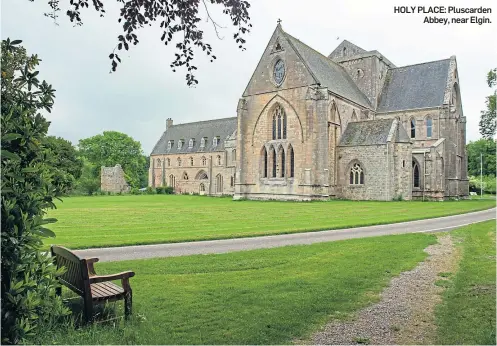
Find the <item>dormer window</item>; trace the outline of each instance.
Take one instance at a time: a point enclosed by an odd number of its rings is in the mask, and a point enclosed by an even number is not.
[[[168,149],[169,151],[172,147],[174,143],[174,141],[173,140],[169,140],[168,143]]]
[[[215,147],[218,145],[219,141],[219,137],[214,137],[213,140],[212,144],[214,148]]]
[[[202,137],[201,140],[200,144],[200,148],[204,148],[206,143],[207,139],[206,137]]]
[[[189,147],[190,149],[193,148],[194,144],[195,144],[195,140],[193,138],[189,140]]]
[[[183,140],[179,140],[178,143],[177,149],[181,149],[183,145],[184,140],[183,142]]]

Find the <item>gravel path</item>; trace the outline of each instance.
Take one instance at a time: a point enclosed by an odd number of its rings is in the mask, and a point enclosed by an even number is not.
[[[325,326],[323,330],[313,335],[308,343],[317,344],[433,344],[436,333],[436,327],[434,323],[434,307],[441,302],[441,293],[444,289],[435,285],[435,281],[444,279],[438,275],[443,272],[456,272],[459,258],[459,250],[455,248],[450,235],[445,235],[438,238],[439,243],[428,247],[424,250],[430,255],[426,260],[410,271],[402,273],[391,281],[390,285],[382,292],[380,302],[359,311],[353,320],[345,321],[334,321]]]
[[[334,230],[265,236],[249,238],[244,238],[164,244],[129,246],[105,248],[96,248],[74,251],[80,257],[98,257],[101,262],[163,257],[170,257],[191,255],[220,253],[286,246],[291,245],[301,245],[349,239],[387,235],[423,232],[434,232],[449,231],[470,224],[496,218],[496,208],[488,210],[444,217],[399,223]]]

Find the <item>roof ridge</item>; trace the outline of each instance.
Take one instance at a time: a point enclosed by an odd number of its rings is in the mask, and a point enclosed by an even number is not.
[[[445,59],[441,59],[430,61],[419,63],[408,65],[401,66],[392,68],[389,68],[389,70],[398,69],[408,67],[420,65],[432,63],[436,62],[445,61],[450,61],[451,58],[447,58]]]
[[[175,127],[187,125],[203,123],[219,121],[224,121],[233,119],[237,119],[237,117],[230,117],[226,118],[222,118],[207,120],[197,121],[193,122],[183,123],[173,125],[173,127]]]
[[[339,64],[332,59],[306,44],[285,31],[281,31],[286,35],[289,42],[294,48],[313,77],[321,85],[323,81],[318,78],[313,70],[302,56],[297,47],[295,47],[291,40],[294,40],[308,49],[312,52],[317,54],[320,58],[324,58],[324,62],[329,64],[331,68],[332,67],[340,71],[343,77],[343,78],[347,79],[356,90],[358,92],[362,95],[364,99],[363,101],[367,107],[373,108],[368,98],[359,88],[342,65]],[[349,98],[351,101],[361,104],[357,100],[353,100]],[[348,98],[348,97],[344,95],[339,95],[343,97]]]
[[[305,43],[298,39],[288,33],[284,31],[283,31],[285,34],[289,36],[293,39],[306,46],[312,50],[313,51],[330,61],[339,66],[340,65],[336,63],[331,59]]]

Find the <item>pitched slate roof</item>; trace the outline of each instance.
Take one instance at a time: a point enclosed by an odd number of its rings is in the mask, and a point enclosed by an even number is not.
[[[358,122],[349,122],[342,136],[341,135],[339,146],[352,146],[371,145],[386,144],[389,138],[390,131],[397,131],[395,138],[395,142],[411,142],[406,132],[401,125],[397,125],[398,123],[396,119],[378,119],[376,120],[369,120]]]
[[[368,99],[360,90],[343,67],[332,60],[313,49],[287,33],[285,35],[292,46],[301,57],[313,76],[320,85],[327,88],[332,92],[363,106],[371,109],[372,107]]]
[[[387,73],[385,83],[381,94],[377,112],[384,112],[433,107],[441,106],[443,103],[445,90],[449,71],[450,59],[449,59],[389,69]]]
[[[224,151],[224,140],[235,132],[237,128],[237,117],[218,119],[213,120],[196,122],[174,125],[168,128],[163,134],[152,151],[151,155],[162,154],[188,153],[201,152]],[[200,148],[201,138],[207,136],[207,141],[204,148]],[[213,138],[217,136],[220,138],[219,144],[213,148]],[[181,149],[177,149],[178,140],[185,140]],[[195,139],[193,148],[188,148],[190,138]],[[173,140],[174,142],[170,150],[167,149],[169,140]]]
[[[367,52],[364,49],[354,44],[347,40],[343,40],[328,56],[330,59],[343,58],[343,48],[346,48],[347,54],[348,52],[347,57],[351,55],[354,55]]]

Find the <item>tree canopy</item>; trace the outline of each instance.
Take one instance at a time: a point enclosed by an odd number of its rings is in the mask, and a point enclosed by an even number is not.
[[[50,151],[46,157],[50,159],[46,163],[51,165],[53,170],[53,176],[54,184],[59,187],[61,191],[66,193],[72,190],[75,184],[75,182],[81,175],[83,164],[82,160],[78,159],[78,153],[71,142],[60,137],[49,136],[44,139],[43,145],[45,149]]]
[[[141,178],[144,174],[146,162],[146,158],[143,154],[140,142],[136,141],[126,134],[115,131],[104,131],[103,134],[99,134],[95,136],[85,139],[79,141],[79,154],[84,157],[93,165],[97,167],[99,174],[101,166],[112,167],[119,163],[124,170],[128,183],[133,187],[140,187]]]
[[[497,123],[496,104],[496,94],[494,90],[494,93],[486,98],[486,110],[481,111],[481,115],[479,125],[479,131],[483,138],[492,139],[496,134]],[[496,68],[488,72],[487,77],[487,83],[490,88],[497,86],[497,68]]]
[[[130,49],[131,44],[135,45],[139,43],[138,35],[139,29],[154,24],[159,25],[162,32],[160,39],[166,46],[176,40],[175,45],[177,52],[170,66],[174,72],[177,67],[183,67],[187,70],[186,81],[189,86],[197,84],[194,72],[197,68],[193,63],[196,50],[202,50],[209,57],[211,62],[216,59],[210,44],[205,42],[204,31],[198,26],[202,20],[200,11],[205,10],[207,18],[218,36],[218,31],[222,28],[210,15],[209,6],[218,5],[223,9],[223,14],[229,17],[236,31],[232,36],[240,49],[244,50],[245,36],[250,31],[251,25],[248,11],[250,4],[243,0],[202,0],[186,1],[182,0],[128,1],[116,0],[121,6],[118,22],[122,24],[122,33],[117,36],[117,43],[109,56],[113,72],[121,61],[118,51]],[[44,14],[56,20],[61,9],[61,5],[67,5],[66,13],[70,20],[77,25],[82,25],[82,10],[92,8],[102,17],[105,15],[104,2],[100,0],[47,0],[52,12]]]
[[[496,141],[492,139],[481,139],[467,144],[468,166],[468,174],[472,176],[480,176],[480,154],[483,154],[483,175],[487,176],[496,176]]]

